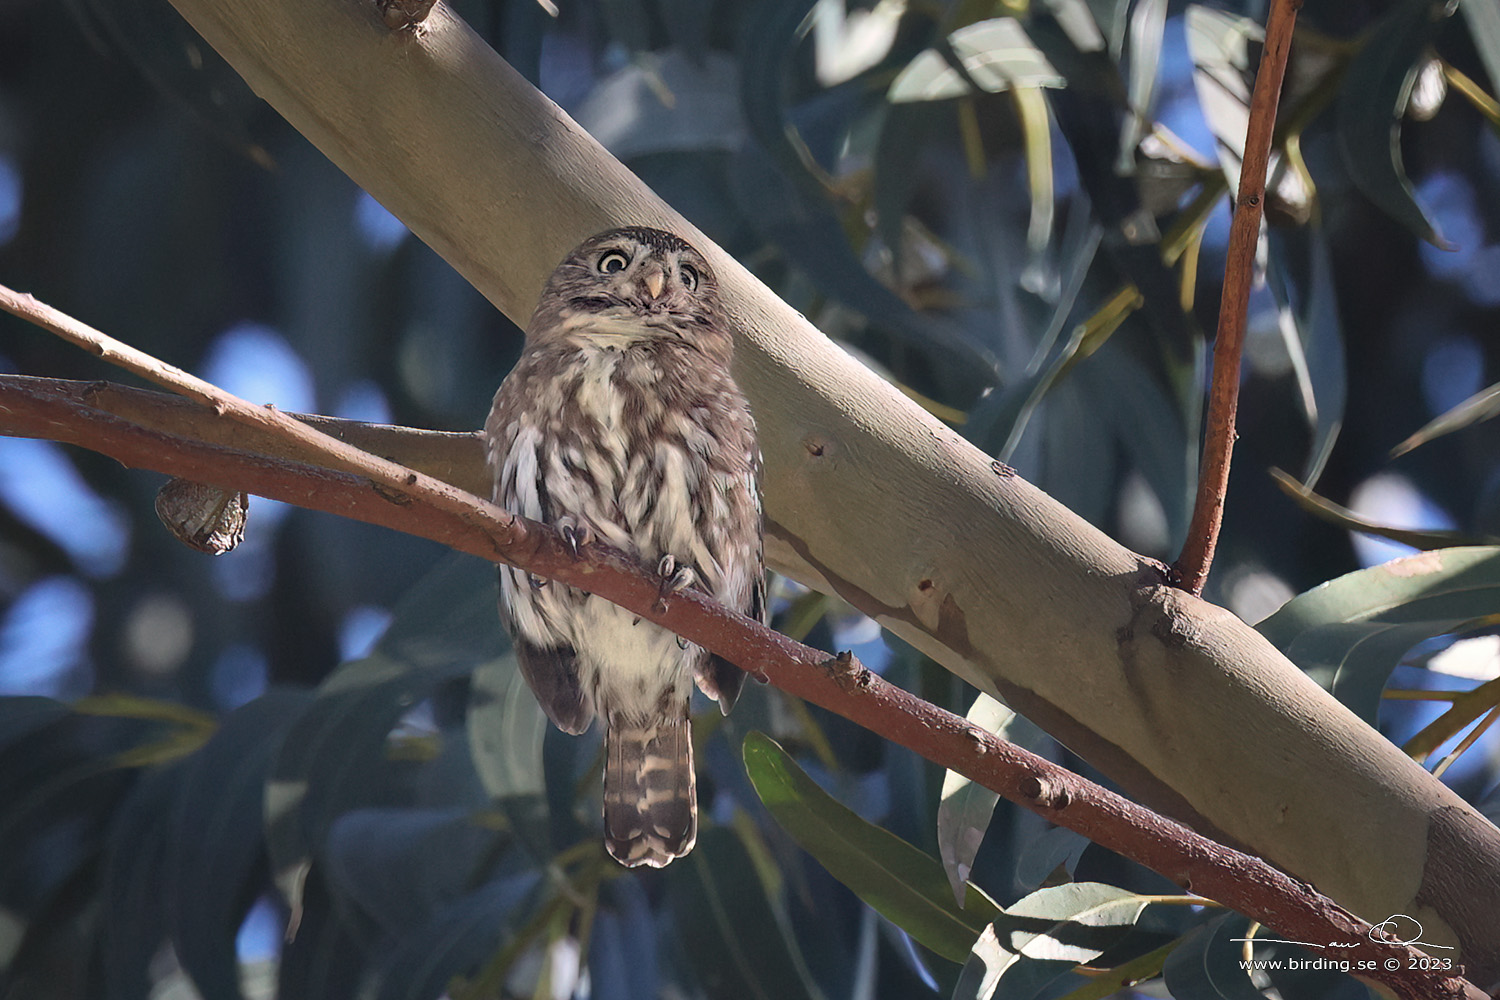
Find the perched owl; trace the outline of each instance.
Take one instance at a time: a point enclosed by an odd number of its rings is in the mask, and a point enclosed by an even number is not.
[[[661,574],[663,595],[692,587],[759,620],[766,619],[759,484],[760,455],[750,410],[729,372],[733,344],[721,311],[716,278],[704,258],[688,242],[661,230],[632,227],[605,232],[582,243],[553,271],[526,332],[524,353],[497,393],[485,429],[496,503],[505,509],[556,526],[573,550],[597,540],[634,555]],[[582,733],[597,714],[606,726],[603,800],[606,848],[623,865],[661,867],[692,850],[696,836],[696,796],[688,709],[693,680],[728,713],[744,681],[741,671],[706,651],[586,591],[500,568],[501,615],[512,635],[521,668],[547,716],[566,733]]]

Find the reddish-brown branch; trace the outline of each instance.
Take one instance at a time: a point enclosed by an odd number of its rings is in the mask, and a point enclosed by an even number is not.
[[[392,487],[357,474],[213,443],[227,419],[202,406],[171,430],[143,426],[93,405],[89,397],[115,391],[111,387],[0,375],[0,433],[55,439],[110,455],[125,464],[251,493],[403,531],[488,559],[498,559],[594,592],[731,660],[792,694],[829,709],[1153,870],[1182,886],[1253,917],[1288,938],[1339,946],[1341,958],[1372,963],[1365,973],[1405,997],[1482,997],[1472,983],[1420,968],[1421,954],[1410,947],[1372,940],[1370,925],[1258,858],[1227,848],[875,677],[850,657],[831,658],[689,591],[660,604],[658,580],[618,553],[595,544],[574,559],[549,528],[504,513],[474,497],[455,505],[448,483],[436,489],[414,472]]]
[[[1196,595],[1201,593],[1211,565],[1221,525],[1233,449],[1242,351],[1254,260],[1259,237],[1276,114],[1297,14],[1303,0],[1273,0],[1268,18],[1265,43],[1252,94],[1242,168],[1228,244],[1202,458],[1196,502],[1184,546],[1175,566],[1181,587]]]

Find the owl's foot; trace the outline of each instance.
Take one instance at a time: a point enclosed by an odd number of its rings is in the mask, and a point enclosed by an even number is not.
[[[658,565],[658,575],[660,576],[658,608],[664,611],[666,599],[692,586],[697,580],[696,572],[689,566],[680,566],[672,555],[663,555]]]
[[[557,527],[563,541],[564,545],[575,560],[579,558],[581,549],[591,543],[594,538],[592,529],[585,523],[581,524],[568,517],[558,519]]]

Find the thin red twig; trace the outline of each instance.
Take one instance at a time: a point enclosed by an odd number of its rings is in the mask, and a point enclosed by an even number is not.
[[[1213,559],[1222,520],[1234,442],[1241,361],[1252,273],[1263,213],[1264,197],[1277,110],[1297,14],[1303,0],[1273,0],[1267,23],[1265,44],[1252,94],[1243,161],[1227,251],[1202,460],[1196,501],[1185,544],[1175,566],[1181,587],[1196,595],[1201,594]]]

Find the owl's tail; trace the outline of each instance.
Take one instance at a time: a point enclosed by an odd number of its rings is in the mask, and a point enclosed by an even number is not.
[[[606,845],[610,854],[628,868],[643,865],[659,868],[690,852],[695,844],[697,824],[695,784],[690,725],[685,710],[679,718],[656,718],[643,724],[613,718],[607,728],[603,795]]]

